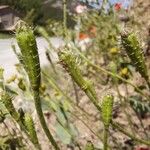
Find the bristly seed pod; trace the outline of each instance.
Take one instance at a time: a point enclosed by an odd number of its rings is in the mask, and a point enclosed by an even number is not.
[[[21,51],[23,62],[26,71],[27,71],[31,85],[32,89],[37,90],[35,89],[39,89],[41,76],[40,75],[40,66],[38,53],[36,41],[34,34],[31,28],[25,26],[17,30],[16,36],[17,42]]]
[[[60,62],[65,69],[70,75],[72,78],[82,90],[83,90],[86,94],[88,90],[92,95],[95,100],[97,100],[97,98],[95,90],[92,84],[88,81],[84,79],[80,69],[79,68],[76,62],[76,58],[72,52],[66,49],[64,49],[64,51],[59,52],[59,56]]]
[[[25,127],[28,132],[29,136],[30,134],[31,139],[35,145],[36,144],[39,145],[37,136],[34,124],[33,120],[30,114],[26,113],[24,117],[24,123]]]
[[[91,101],[100,112],[101,110],[101,109],[98,103],[98,100],[96,92],[93,86],[90,81],[84,79],[83,75],[82,74],[80,69],[77,64],[75,55],[68,49],[66,48],[62,51],[60,51],[58,57],[59,55],[60,62],[61,64],[69,74],[76,83],[85,93],[89,98]]]
[[[13,102],[12,104],[12,100],[13,98],[9,95],[10,94],[6,92],[2,92],[1,96],[1,100],[10,114],[16,121],[19,119],[19,115],[14,107]]]
[[[136,68],[136,69],[147,82],[148,82],[149,79],[148,76],[147,68],[145,62],[143,52],[141,48],[140,47],[139,41],[138,40],[134,33],[122,33],[121,37],[121,41],[123,46],[125,49],[127,54],[131,60],[131,61]]]
[[[105,127],[109,127],[110,123],[112,119],[113,104],[113,99],[115,98],[111,95],[108,95],[104,96],[104,97],[102,101],[101,108],[102,114],[101,112],[102,116],[102,119],[105,126]]]
[[[52,144],[56,150],[59,150],[59,148],[48,127],[45,120],[42,109],[41,104],[40,96],[39,94],[39,90],[41,78],[40,71],[41,73],[39,58],[36,41],[34,34],[32,30],[32,29],[25,25],[22,25],[17,31],[16,36],[17,42],[21,51],[22,57],[23,65],[28,75],[33,93],[35,105],[39,119],[43,129],[49,140]]]

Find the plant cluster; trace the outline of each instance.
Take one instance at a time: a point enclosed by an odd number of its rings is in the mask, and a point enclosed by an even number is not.
[[[42,138],[46,135],[47,141],[44,142],[48,145],[47,149],[64,150],[68,149],[91,150],[103,149],[104,150],[133,149],[137,150],[144,149],[149,150],[150,144],[149,138],[150,138],[149,130],[144,121],[149,119],[150,110],[149,79],[149,73],[145,58],[137,35],[132,32],[126,31],[122,31],[122,23],[119,19],[118,14],[124,12],[121,7],[121,4],[117,4],[106,11],[104,7],[106,3],[104,0],[102,11],[98,12],[94,10],[89,10],[84,6],[78,7],[77,14],[73,16],[77,24],[76,29],[72,30],[67,28],[67,5],[66,0],[63,0],[63,23],[60,28],[50,31],[57,35],[62,36],[64,40],[64,44],[57,49],[52,44],[49,38],[49,32],[51,28],[51,24],[45,29],[41,27],[35,29],[47,42],[48,46],[45,52],[47,59],[51,66],[41,67],[39,57],[35,34],[33,29],[23,22],[16,31],[16,40],[21,52],[18,52],[14,44],[11,46],[19,61],[16,67],[18,74],[12,76],[7,81],[3,75],[3,68],[0,69],[0,123],[4,125],[8,134],[4,138],[0,139],[0,149],[32,149],[44,149],[41,141],[39,130],[43,129]],[[37,123],[28,109],[15,107],[16,96],[19,94],[24,103],[28,101],[30,105],[34,104],[35,108],[40,124],[38,127]],[[77,121],[79,121],[92,135],[101,144],[95,144],[92,138],[82,138],[82,132],[78,126]],[[14,135],[7,124],[7,119],[10,119],[19,131],[19,133]],[[59,63],[53,62],[52,53],[57,53]],[[140,85],[134,81],[134,75],[141,81]],[[119,137],[120,135],[127,139],[122,143]],[[124,115],[120,120],[119,115]],[[12,89],[11,84],[15,85]],[[126,124],[121,122],[125,120]],[[86,100],[86,104],[82,102]],[[56,119],[49,121],[52,118]]]

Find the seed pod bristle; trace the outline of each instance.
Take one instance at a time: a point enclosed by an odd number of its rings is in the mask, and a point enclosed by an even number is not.
[[[70,51],[66,49],[63,51],[59,52],[59,54],[60,62],[65,69],[70,75],[73,79],[78,85],[85,93],[89,90],[95,99],[97,99],[96,93],[93,86],[92,86],[91,82],[88,81],[84,79],[80,69],[79,68],[76,61],[77,61],[77,60],[73,53]]]
[[[31,28],[25,26],[25,27],[17,30],[16,36],[17,42],[21,51],[23,61],[25,68],[26,72],[27,71],[31,85],[32,88],[34,89],[38,89],[40,85],[40,78],[41,80],[40,73],[40,65],[39,61],[38,52],[36,41],[34,34]]]
[[[26,113],[24,117],[24,124],[26,129],[28,133],[31,138],[31,140],[32,140],[34,144],[38,144],[38,140],[35,128],[33,120],[30,114],[28,113]]]
[[[148,75],[148,73],[144,57],[143,52],[140,46],[140,44],[135,34],[133,33],[125,33],[125,32],[121,34],[121,38],[122,44],[125,49],[126,52],[130,59],[132,63],[136,68],[136,69],[147,82],[149,80]]]
[[[19,115],[16,110],[12,102],[13,98],[8,92],[2,92],[1,95],[1,100],[10,114],[16,121],[19,119]]]
[[[87,85],[85,84],[86,82],[83,78],[81,72],[77,66],[76,63],[76,58],[70,51],[65,49],[64,51],[59,52],[59,55],[58,53],[60,60],[60,62],[64,68],[72,77],[80,87],[81,88],[85,87]]]
[[[40,71],[41,73],[39,58],[37,46],[35,37],[32,29],[27,26],[21,26],[17,31],[16,36],[17,42],[21,51],[24,67],[28,75],[28,76],[31,86],[33,93],[35,105],[39,119],[43,129],[49,140],[51,142],[55,149],[59,150],[59,148],[50,131],[49,130],[45,120],[41,106],[41,102],[39,92],[40,94],[39,90],[41,78],[41,76]]]
[[[113,99],[115,98],[111,95],[107,95],[103,97],[105,98],[102,99],[101,110],[102,114],[101,112],[102,116],[102,119],[105,126],[105,127],[109,127],[110,123],[112,119],[113,104]]]
[[[89,98],[91,101],[100,112],[101,110],[101,109],[98,103],[98,99],[94,88],[90,81],[85,80],[82,74],[80,69],[77,64],[75,55],[69,50],[67,49],[62,50],[64,51],[59,52],[59,56],[60,62],[62,65],[72,78],[77,84],[80,88],[81,89],[82,89]]]

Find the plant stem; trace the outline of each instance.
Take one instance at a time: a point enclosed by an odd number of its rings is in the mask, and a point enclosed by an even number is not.
[[[108,142],[107,144],[108,140],[108,128],[106,127],[104,127],[104,138],[103,136],[104,143],[103,150],[108,150]]]
[[[150,141],[145,141],[147,140],[140,139],[134,136],[120,126],[119,124],[112,121],[111,123],[112,127],[116,128],[117,129],[121,132],[129,137],[134,140],[140,143],[142,143],[146,145],[150,146]]]
[[[150,146],[150,141],[145,141],[147,140],[140,139],[131,134],[120,126],[119,124],[112,121],[111,123],[112,127],[116,128],[117,129],[121,132],[128,136],[134,140],[140,143],[142,143]],[[85,92],[90,99],[93,103],[100,113],[101,113],[101,107],[98,105],[96,100],[89,90],[88,90]]]
[[[101,67],[94,64],[80,52],[76,47],[72,45],[72,46],[74,49],[75,50],[76,50],[81,57],[91,66],[97,70],[97,71],[102,72],[106,74],[116,78],[132,86],[136,91],[142,95],[148,99],[146,100],[149,100],[150,102],[150,97],[142,92],[140,89],[129,81],[116,74],[109,71]]]
[[[63,66],[64,66],[66,70],[78,85],[85,93],[88,96],[92,103],[93,103],[100,113],[102,112],[101,107],[98,103],[98,99],[95,91],[93,87],[93,86],[86,81],[83,77],[81,73],[81,71],[76,65],[75,61],[75,57],[73,57],[73,54],[68,52],[69,51],[65,51],[59,55],[61,61]],[[115,128],[116,128],[120,131],[134,140],[141,143],[148,145],[150,145],[150,141],[142,140],[138,138],[133,135],[132,135],[127,131],[121,127],[118,123],[114,123],[112,120],[111,125]],[[96,68],[99,68],[97,65],[95,65],[88,60],[83,54],[78,51],[82,57],[89,63],[93,65],[91,66],[96,66]],[[108,71],[102,68],[102,69],[100,68],[100,70],[107,73]],[[117,75],[110,72],[109,73],[114,77],[118,76]],[[127,81],[124,79],[123,79],[123,80]],[[119,77],[120,79],[120,76]]]
[[[74,104],[74,101],[65,93],[67,92],[65,92],[60,88],[56,82],[52,77],[48,76],[48,74],[46,74],[46,73],[42,71],[43,75],[46,77],[48,82],[51,86],[53,88],[57,91],[61,93],[66,99],[67,102],[73,106],[71,107],[77,110],[78,109],[82,112],[84,112],[84,116],[85,115],[89,117],[91,116],[89,113],[85,112],[85,111],[82,107],[81,108],[79,104],[77,107],[75,102]]]
[[[55,149],[56,150],[60,150],[57,144],[49,130],[47,126],[46,121],[45,121],[43,112],[41,106],[41,102],[39,94],[39,91],[33,90],[33,92],[35,103],[36,110],[41,124],[43,129],[49,140]]]
[[[53,72],[57,75],[56,68],[55,70],[55,65],[54,65],[51,57],[47,49],[46,53],[45,53],[48,60],[52,68]]]
[[[126,115],[126,118],[128,122],[128,124],[130,127],[132,133],[135,137],[136,133],[135,135],[136,132],[133,126],[133,123],[132,118],[128,113],[125,108],[126,108],[126,104],[127,106],[126,101],[127,101],[124,97],[124,101],[122,100],[123,96],[121,94],[119,90],[118,83],[116,83],[116,88],[118,95],[118,96],[120,100],[121,106],[123,110],[125,115]]]

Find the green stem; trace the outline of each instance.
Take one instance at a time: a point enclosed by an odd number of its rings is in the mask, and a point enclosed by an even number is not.
[[[36,110],[41,124],[43,129],[49,140],[55,149],[56,150],[60,150],[57,144],[49,130],[45,120],[44,117],[43,112],[41,106],[41,102],[39,94],[39,91],[33,90],[33,92],[35,103]]]
[[[59,55],[60,57],[61,62],[62,60],[63,65],[65,68],[69,73],[74,80],[78,85],[85,93],[88,96],[92,103],[93,103],[100,113],[101,113],[101,107],[98,103],[98,99],[95,92],[94,88],[88,83],[87,82],[83,77],[81,73],[81,70],[78,68],[77,67],[75,63],[75,58],[71,56],[73,55],[70,53],[64,52]],[[116,128],[120,131],[134,140],[141,143],[148,145],[150,145],[150,142],[145,140],[142,140],[138,138],[133,135],[132,135],[127,131],[125,130],[127,129],[124,129],[117,123],[112,122],[111,125],[115,128]],[[97,67],[99,68],[97,65],[95,65],[88,60],[83,54],[78,51],[83,58],[86,59],[89,64],[92,64],[92,66],[96,66],[97,69]],[[102,69],[100,68],[100,69],[101,71],[108,72],[108,71],[102,68]],[[116,74],[114,75],[113,73],[109,72],[114,77],[118,76]],[[123,80],[127,81],[124,79],[123,79]],[[119,77],[120,79],[120,76]]]
[[[134,140],[140,143],[142,143],[150,146],[150,141],[143,140],[138,138],[131,134],[120,126],[119,124],[112,121],[111,123],[112,127],[116,128],[117,129],[121,132],[128,136]],[[88,89],[86,92],[85,90],[85,92],[89,98],[93,103],[100,113],[101,113],[101,107],[97,104],[97,100],[95,98]]]
[[[54,64],[53,63],[52,59],[47,49],[46,53],[45,53],[48,60],[52,68],[53,72],[57,75],[57,72]]]
[[[86,114],[89,118],[91,115],[89,113],[85,112],[84,108],[83,110],[81,106],[80,108],[80,105],[76,106],[76,103],[65,93],[67,92],[65,92],[60,88],[56,82],[52,77],[48,76],[48,74],[46,74],[43,70],[42,72],[43,74],[46,78],[48,82],[51,86],[53,88],[64,96],[66,100],[70,105],[71,103],[72,108],[76,109],[74,110],[78,110],[78,109],[82,112],[84,112],[84,116]]]
[[[108,128],[106,127],[104,127],[104,138],[103,136],[104,143],[103,150],[108,150]]]
[[[121,132],[128,136],[134,140],[140,143],[142,143],[150,146],[150,141],[145,141],[147,140],[140,139],[131,134],[120,126],[119,124],[112,121],[111,123],[112,127],[116,128],[117,129]],[[95,98],[88,89],[86,92],[85,90],[85,92],[89,98],[93,103],[100,113],[101,113],[101,107],[97,104],[97,100]]]
[[[21,130],[26,134],[29,139],[33,144],[37,150],[41,150],[41,147],[38,141],[37,142],[36,144],[30,136],[22,122],[19,120],[14,118],[14,119],[19,125]]]
[[[75,50],[76,50],[83,59],[91,66],[101,73],[102,72],[106,74],[116,78],[130,85],[139,93],[145,97],[150,101],[150,97],[142,92],[140,89],[129,81],[116,74],[113,73],[101,67],[94,64],[87,58],[76,48],[74,48],[76,47],[72,45],[74,49]]]
[[[138,142],[138,143],[142,143],[146,145],[150,146],[150,141],[145,141],[147,140],[140,139],[131,134],[120,126],[119,124],[112,121],[111,123],[112,127],[113,127],[117,129],[121,132],[129,137],[134,140]]]
[[[116,81],[115,85],[116,83],[116,90],[118,94],[119,99],[121,104],[122,110],[123,110],[125,115],[126,115],[126,118],[128,122],[128,124],[130,127],[132,133],[135,137],[136,133],[135,135],[136,132],[133,126],[133,123],[132,118],[128,113],[126,110],[127,103],[126,105],[127,100],[124,98],[126,100],[123,101],[122,99],[123,97],[120,92],[119,89],[117,81]]]

